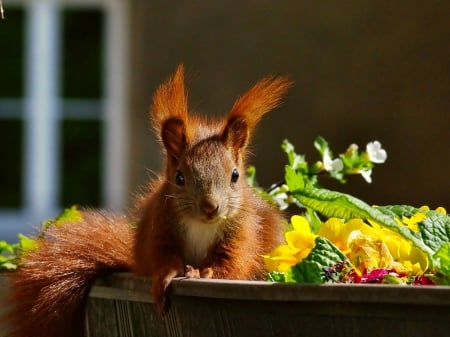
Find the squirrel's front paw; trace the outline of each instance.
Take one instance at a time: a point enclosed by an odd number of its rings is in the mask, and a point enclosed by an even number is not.
[[[173,269],[175,270],[170,270],[157,276],[152,277],[152,281],[151,292],[152,298],[155,303],[158,314],[163,318],[168,311],[170,306],[169,299],[167,295],[167,289],[171,283],[172,279],[180,274],[177,270]]]
[[[196,279],[203,278],[212,278],[213,274],[213,270],[210,267],[198,269],[193,267],[189,265],[186,265],[185,270],[185,277],[190,278],[198,278]]]
[[[199,269],[197,269],[190,265],[186,265],[185,270],[185,277],[188,278],[197,278],[197,279],[201,277]]]

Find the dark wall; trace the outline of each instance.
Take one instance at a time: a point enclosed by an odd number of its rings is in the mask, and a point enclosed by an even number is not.
[[[180,61],[187,67],[191,109],[214,114],[225,114],[239,95],[258,79],[269,73],[288,74],[296,82],[283,107],[266,116],[259,128],[254,140],[252,164],[256,165],[260,183],[266,186],[282,178],[285,158],[279,147],[283,139],[288,138],[311,162],[319,159],[313,147],[314,138],[319,134],[329,140],[335,153],[343,152],[353,141],[363,147],[371,140],[379,140],[388,152],[388,162],[375,168],[372,185],[366,184],[360,176],[352,178],[347,185],[325,184],[354,194],[376,204],[407,203],[415,205],[450,206],[449,151],[450,44],[449,5],[448,1],[402,1],[390,2],[368,1],[243,1],[237,2],[215,1],[178,1],[173,6],[167,1],[135,1],[132,6],[132,116],[131,187],[133,191],[149,177],[148,169],[157,171],[160,167],[159,149],[150,130],[146,114],[152,93],[158,84],[174,71]]]

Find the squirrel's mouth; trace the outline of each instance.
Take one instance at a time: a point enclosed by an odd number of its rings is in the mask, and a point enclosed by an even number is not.
[[[227,218],[227,213],[225,210],[221,209],[220,211],[212,213],[199,212],[197,216],[200,221],[206,224],[217,224],[222,222],[226,220]]]
[[[206,224],[216,224],[223,221],[227,219],[227,216],[225,215],[203,215],[201,220]]]

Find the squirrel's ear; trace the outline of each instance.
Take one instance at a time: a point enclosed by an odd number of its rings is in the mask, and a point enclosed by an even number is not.
[[[185,149],[187,141],[186,131],[186,127],[183,121],[179,119],[175,118],[171,118],[164,122],[161,131],[161,138],[166,149],[168,157],[175,162],[179,160],[181,154]]]
[[[179,65],[175,73],[162,84],[158,87],[153,97],[150,111],[150,115],[153,126],[158,136],[162,136],[165,123],[171,119],[177,119],[181,124],[188,125],[188,116],[187,95],[184,82],[184,65]]]
[[[235,102],[228,117],[228,123],[226,129],[230,123],[236,120],[242,120],[238,123],[245,123],[247,131],[245,137],[247,142],[260,118],[269,111],[278,106],[288,89],[292,86],[292,82],[288,78],[279,76],[269,76],[259,81]]]
[[[232,118],[228,120],[222,133],[222,141],[227,147],[231,148],[236,152],[246,147],[248,141],[249,135],[249,131],[248,126],[246,122],[243,118],[237,116]]]

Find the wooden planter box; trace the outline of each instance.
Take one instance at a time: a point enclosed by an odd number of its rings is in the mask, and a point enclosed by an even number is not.
[[[294,336],[322,337],[339,336],[397,336],[450,336],[450,287],[440,287],[436,286],[422,287],[379,285],[309,285],[213,280],[193,280],[179,279],[172,282],[171,309],[164,321],[159,318],[149,295],[150,280],[122,273],[98,281],[90,293],[86,309],[86,337],[121,336],[186,336],[201,337],[230,336],[234,337],[269,336],[285,337]]]

